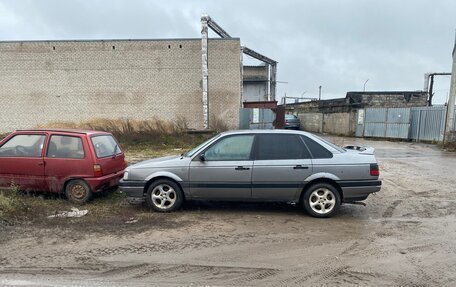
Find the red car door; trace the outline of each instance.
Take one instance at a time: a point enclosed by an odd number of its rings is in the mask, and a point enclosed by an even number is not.
[[[46,137],[46,133],[32,132],[25,133],[14,133],[6,138],[1,144],[0,149],[0,186],[9,187],[13,185],[19,186],[22,190],[46,190],[47,188],[44,178],[44,169],[43,148]]]
[[[65,134],[52,134],[49,139],[45,157],[45,178],[51,192],[62,192],[65,181],[71,178],[84,178],[93,176],[93,163],[89,152],[87,139],[85,135]]]

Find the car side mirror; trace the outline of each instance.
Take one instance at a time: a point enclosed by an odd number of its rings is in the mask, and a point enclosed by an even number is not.
[[[200,155],[199,156],[199,160],[203,162],[205,161],[205,156],[206,155],[202,154]]]

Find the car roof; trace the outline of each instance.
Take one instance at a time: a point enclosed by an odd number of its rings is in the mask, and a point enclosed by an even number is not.
[[[43,132],[58,133],[77,134],[84,134],[88,135],[99,134],[111,134],[108,132],[91,130],[75,129],[56,129],[52,128],[54,129],[24,129],[14,131],[16,132]]]
[[[307,135],[311,135],[313,134],[303,131],[299,130],[279,129],[260,130],[256,130],[255,129],[251,130],[235,130],[223,132],[222,131],[221,135],[225,135],[244,134],[290,134]]]

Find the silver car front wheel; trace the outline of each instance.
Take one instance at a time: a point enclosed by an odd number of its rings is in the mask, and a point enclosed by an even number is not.
[[[179,208],[182,203],[183,199],[182,191],[178,185],[174,182],[170,180],[160,180],[153,183],[148,189],[146,200],[149,206],[155,210],[161,212],[166,212],[175,210]]]
[[[304,207],[309,214],[315,217],[329,217],[333,215],[337,210],[339,206],[341,201],[339,193],[333,185],[325,183],[319,183],[311,186],[307,189],[304,195],[303,202]]]

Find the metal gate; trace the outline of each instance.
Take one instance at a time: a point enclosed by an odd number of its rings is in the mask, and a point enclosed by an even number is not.
[[[357,134],[361,134],[361,129],[362,129],[364,137],[378,137],[407,139],[409,139],[410,121],[411,113],[409,108],[368,108],[364,110],[364,121],[362,127],[358,127],[360,124],[358,119]]]
[[[240,121],[239,125],[240,129],[273,129],[273,123],[275,119],[275,113],[271,109],[253,108],[240,108]]]

